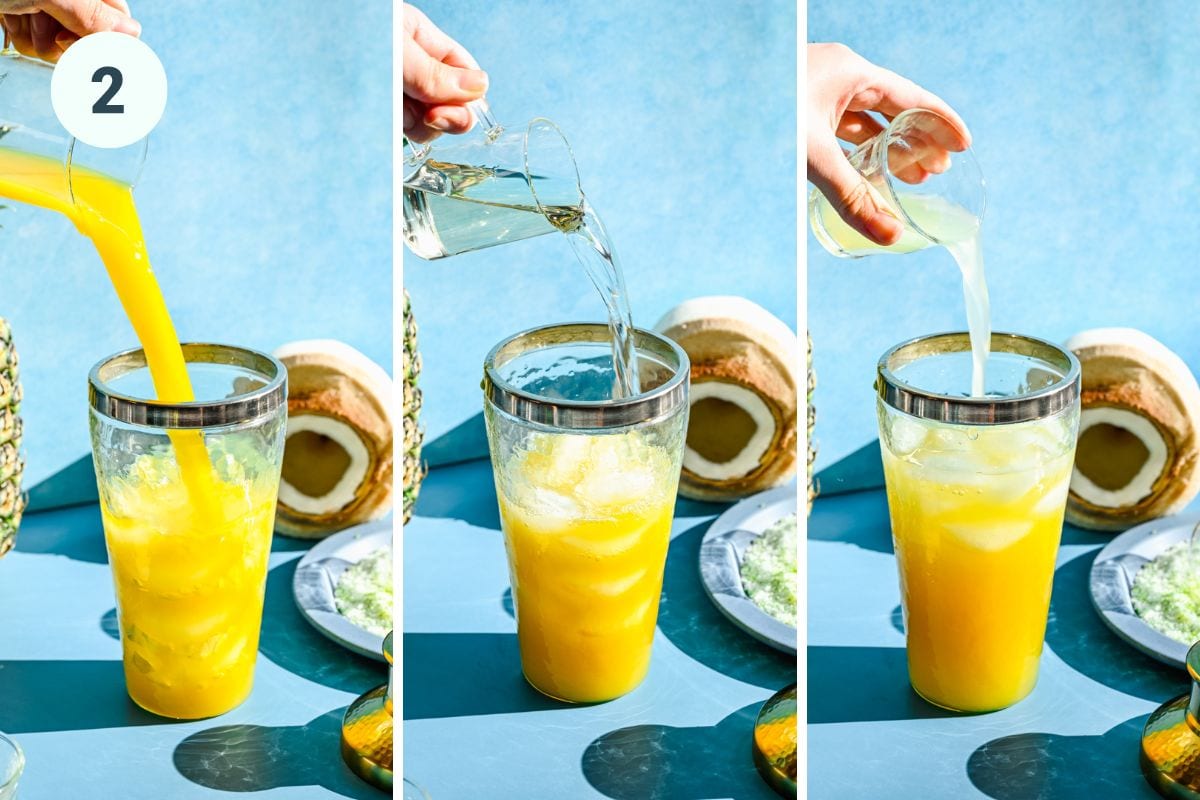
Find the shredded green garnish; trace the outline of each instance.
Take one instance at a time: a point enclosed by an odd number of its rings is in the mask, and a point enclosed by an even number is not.
[[[381,637],[393,628],[392,554],[390,547],[382,547],[348,568],[341,576],[335,590],[335,598],[338,611],[351,623]]]
[[[741,567],[741,577],[747,595],[755,605],[774,618],[795,628],[797,622],[797,519],[794,513],[779,520],[770,526],[746,548]]]
[[[1189,645],[1200,639],[1200,548],[1192,548],[1188,541],[1173,546],[1139,569],[1135,576],[1131,594],[1135,611],[1148,625],[1171,638]]]

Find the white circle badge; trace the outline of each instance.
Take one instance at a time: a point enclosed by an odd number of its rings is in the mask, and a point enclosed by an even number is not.
[[[134,143],[145,137],[161,119],[167,101],[167,79],[161,62],[151,48],[139,39],[118,32],[102,32],[85,36],[70,46],[63,54],[54,69],[51,81],[51,102],[56,116],[71,135],[88,145],[100,148],[120,148]]]

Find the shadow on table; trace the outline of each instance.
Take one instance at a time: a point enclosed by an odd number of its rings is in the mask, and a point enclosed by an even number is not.
[[[475,527],[500,531],[500,521],[490,459],[481,459],[431,470],[423,481],[415,511],[416,517],[434,517],[461,520]]]
[[[1138,765],[1140,737],[1146,718],[1141,716],[1117,725],[1102,735],[1068,736],[1044,733],[1023,733],[993,740],[978,748],[968,759],[967,770],[970,780],[982,792],[995,800],[1092,800],[1096,798],[1121,798],[1125,800],[1152,800],[1159,796],[1145,783]]]
[[[102,523],[98,504],[90,504],[42,512],[28,516],[16,538],[15,549],[19,553],[61,555],[77,561],[101,564],[108,563]]]
[[[886,495],[883,491],[866,491],[817,499],[809,519],[807,538],[811,541],[825,541],[850,543],[865,549],[889,554],[893,552],[893,547]]]
[[[176,747],[173,758],[176,770],[187,779],[206,788],[229,792],[257,792],[286,787],[321,786],[338,796],[360,800],[375,800],[386,795],[364,783],[345,766],[340,757],[340,730],[344,707],[329,712],[302,726],[275,727],[245,724],[216,726],[190,735]]]
[[[729,677],[773,691],[795,681],[796,659],[759,642],[737,628],[718,611],[706,594],[701,583],[698,563],[700,542],[710,523],[705,522],[676,535],[670,543],[664,577],[663,591],[657,625],[673,644],[693,659]]]
[[[808,721],[813,724],[850,722],[907,720],[964,716],[937,707],[925,701],[913,691],[909,682],[905,649],[900,647],[861,647],[811,646],[807,648],[808,680]]]
[[[659,725],[637,725],[612,731],[594,740],[582,755],[582,770],[590,786],[613,800],[698,800],[717,797],[745,800],[778,798],[757,773],[749,756],[755,718],[760,704],[751,704],[732,713],[714,726],[678,727]]]
[[[292,590],[292,582],[298,558],[270,569],[268,573],[259,650],[261,654],[279,666],[305,679],[342,691],[361,694],[386,680],[387,670],[385,663],[371,660],[352,652],[329,640],[311,626],[296,607]]]
[[[1141,653],[1121,640],[1103,624],[1091,604],[1089,585],[1090,567],[1096,555],[1095,551],[1085,553],[1063,564],[1056,570],[1045,642],[1054,653],[1078,672],[1115,690],[1157,703],[1162,702],[1187,690],[1189,680],[1185,671],[1167,666]]]
[[[403,717],[408,720],[499,714],[573,708],[570,704],[551,700],[528,685],[519,669],[520,659],[516,633],[405,633],[403,637],[404,654],[403,673]]]
[[[172,723],[168,720],[152,715],[138,707],[126,694],[122,662],[116,661],[26,660],[0,660],[0,730],[13,734],[97,729]]]

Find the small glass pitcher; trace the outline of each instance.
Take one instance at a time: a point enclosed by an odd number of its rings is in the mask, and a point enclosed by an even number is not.
[[[72,174],[80,169],[104,175],[132,188],[140,176],[147,152],[147,139],[123,148],[96,148],[79,141],[63,128],[52,107],[50,86],[53,67],[47,63],[22,56],[10,48],[0,50],[0,157],[10,156],[1,161],[5,172],[11,175],[20,170],[25,156],[40,177],[46,174],[46,169],[36,169],[37,161],[47,160],[61,164],[61,186],[39,186],[51,194],[73,198]],[[10,158],[15,153],[23,158]]]
[[[583,195],[573,153],[561,130],[551,121],[540,117],[510,131],[494,121],[486,105],[479,101],[469,105],[480,120],[481,135],[423,147],[406,141],[403,200],[403,226],[405,241],[411,251],[423,259],[436,259],[577,227],[583,216]]]
[[[816,188],[811,192],[808,207],[810,225],[817,241],[834,256],[854,258],[881,253],[908,253],[938,245],[965,241],[976,235],[986,207],[985,179],[972,151],[947,118],[926,109],[909,109],[896,116],[887,128],[849,154],[850,164],[863,175],[881,207],[892,211],[905,228],[898,241],[890,245],[876,244],[848,225],[827,198]]]

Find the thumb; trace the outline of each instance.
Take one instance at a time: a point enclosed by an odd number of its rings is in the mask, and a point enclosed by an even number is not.
[[[431,105],[462,104],[483,97],[488,85],[487,74],[481,70],[453,67],[435,59],[414,42],[408,41],[403,44],[403,78],[405,95],[421,102]]]
[[[883,245],[895,244],[903,232],[903,224],[873,186],[852,167],[835,140],[831,138],[826,141],[810,142],[808,156],[808,178],[830,202],[841,218],[852,228],[873,242]]]
[[[64,28],[80,37],[93,33],[105,31],[114,31],[135,36],[140,35],[141,25],[127,14],[101,0],[48,0],[41,4],[43,10],[60,23]]]

